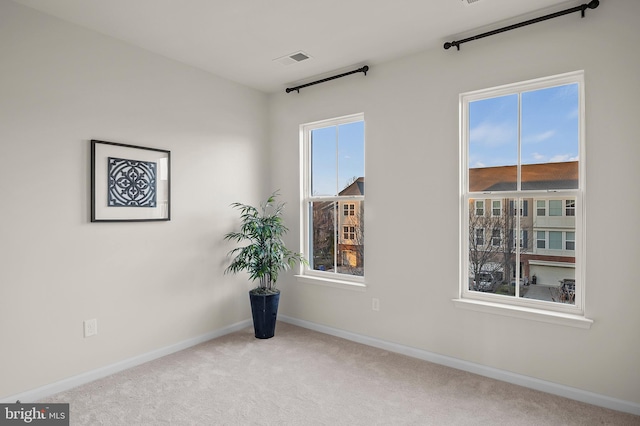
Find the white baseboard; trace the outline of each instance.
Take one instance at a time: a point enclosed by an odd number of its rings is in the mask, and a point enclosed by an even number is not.
[[[165,347],[161,348],[127,359],[59,381],[34,389],[0,399],[0,403],[13,403],[18,400],[29,403],[44,399],[52,395],[93,381],[107,376],[165,356],[230,333],[241,330],[252,325],[252,320],[248,319],[209,333],[199,336]]]
[[[350,332],[295,318],[279,315],[278,319],[284,322],[323,333],[392,352],[401,354],[438,364],[525,387],[602,407],[636,415],[640,415],[640,404],[615,398],[563,385],[470,362],[383,340]]]

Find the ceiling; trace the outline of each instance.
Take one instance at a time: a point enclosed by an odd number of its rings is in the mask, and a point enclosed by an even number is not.
[[[264,92],[276,92],[289,86],[306,82],[366,64],[373,68],[376,64],[441,45],[473,30],[485,30],[513,22],[515,18],[527,19],[582,4],[587,1],[544,0],[239,0],[12,0],[18,3],[126,42]],[[310,59],[285,65],[278,59],[301,51],[309,55]]]

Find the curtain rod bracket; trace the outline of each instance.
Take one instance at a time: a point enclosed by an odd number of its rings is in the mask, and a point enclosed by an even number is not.
[[[598,7],[601,2],[598,0],[591,0],[590,2],[571,8],[540,17],[532,19],[505,27],[487,32],[461,40],[444,43],[444,49],[447,50],[454,46],[460,51],[460,45],[467,42],[475,40],[507,31],[543,21],[579,11],[581,12],[581,17],[584,18],[586,9],[594,9]]]

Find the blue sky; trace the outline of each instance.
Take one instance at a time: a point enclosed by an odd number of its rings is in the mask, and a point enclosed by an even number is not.
[[[364,176],[364,122],[357,122],[313,130],[312,135],[311,163],[312,171],[312,195],[335,195],[349,184],[355,178]]]
[[[578,159],[578,84],[560,86],[522,93],[521,154],[523,164],[536,164],[554,162],[574,161]],[[512,165],[517,164],[518,141],[518,94],[470,102],[469,107],[469,167],[473,168]]]

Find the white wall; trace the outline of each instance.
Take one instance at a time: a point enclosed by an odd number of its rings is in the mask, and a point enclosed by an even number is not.
[[[267,172],[261,165],[267,138],[267,99],[266,95],[47,16],[4,0],[0,2],[0,342],[0,399],[220,329],[249,318],[248,285],[243,277],[223,276],[223,261],[230,246],[222,244],[222,236],[238,220],[228,205],[234,201],[256,202],[269,192],[263,184]],[[172,217],[170,222],[130,223],[89,223],[90,182],[89,167],[91,138],[164,149],[172,152]],[[83,319],[98,319],[98,336],[83,338]]]
[[[282,282],[281,314],[307,321],[416,348],[634,403],[640,404],[640,322],[638,270],[638,183],[640,179],[638,131],[640,51],[640,2],[633,0],[606,0],[582,20],[577,13],[463,45],[460,51],[439,48],[385,64],[372,66],[368,76],[358,74],[289,94],[281,93],[270,95],[273,185],[281,187],[291,206],[288,212],[292,243],[299,237],[297,212],[299,188],[299,124],[359,112],[366,113],[366,293],[296,282],[290,275]],[[456,297],[458,285],[458,93],[582,69],[586,72],[587,182],[586,315],[596,322],[587,330],[457,309],[451,300]],[[380,298],[380,312],[371,311],[371,297]]]

